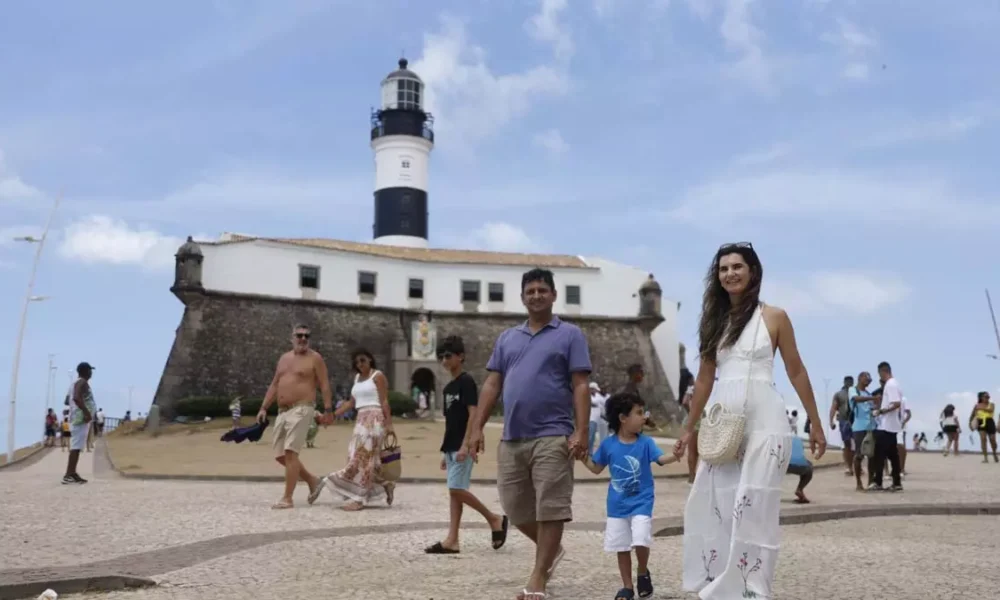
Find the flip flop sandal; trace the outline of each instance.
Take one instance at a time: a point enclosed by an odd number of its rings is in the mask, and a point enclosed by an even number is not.
[[[306,502],[310,505],[313,505],[321,494],[321,493],[326,485],[327,480],[325,476],[319,480],[319,481],[314,489],[311,489]]]
[[[554,559],[552,564],[546,574],[546,580],[551,579],[558,565],[565,556],[565,552],[564,548],[560,547],[559,551]]]
[[[505,514],[502,519],[502,526],[500,531],[491,531],[491,540],[493,550],[498,550],[504,546],[508,535],[509,527],[509,522],[508,518]]]
[[[293,503],[280,501],[271,506],[272,510],[282,510],[295,508],[294,507]]]
[[[450,549],[443,546],[441,542],[436,542],[436,543],[424,549],[426,554],[458,554],[461,552],[458,550]]]
[[[651,596],[654,590],[651,578],[651,573],[647,570],[646,574],[637,575],[637,586],[638,596],[641,598],[647,598]]]
[[[613,600],[634,600],[635,595],[633,590],[627,588],[623,588],[617,592]]]
[[[546,592],[531,592],[526,589],[523,589],[521,595],[524,600],[546,600],[547,596]]]

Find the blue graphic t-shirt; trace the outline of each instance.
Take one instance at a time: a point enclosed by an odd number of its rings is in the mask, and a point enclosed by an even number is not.
[[[616,435],[604,439],[592,458],[594,463],[608,468],[610,478],[607,501],[607,516],[611,518],[626,518],[637,515],[652,516],[654,501],[654,484],[651,466],[663,453],[651,437],[640,434],[635,442],[627,444],[620,441]]]
[[[857,403],[852,399],[856,397],[870,397],[871,395],[867,390],[859,390],[855,387],[851,387],[849,391],[851,407],[854,412],[854,419],[852,429],[853,432],[865,432],[870,428],[874,428],[872,414],[873,402],[871,401]]]
[[[803,439],[793,435],[791,443],[791,453],[789,462],[789,466],[793,466],[804,467],[809,465],[810,463],[806,457],[805,453]]]

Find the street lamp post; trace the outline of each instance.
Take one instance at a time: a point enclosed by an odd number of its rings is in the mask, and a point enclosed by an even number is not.
[[[44,246],[55,214],[61,200],[57,197],[48,218],[42,235],[40,239],[29,236],[19,238],[15,240],[37,244],[28,284],[23,304],[14,354],[10,390],[9,410],[7,463],[9,464],[14,461],[15,443],[16,397],[20,358],[26,326],[29,305],[34,301],[43,301],[48,297],[32,295],[38,267]]]
[[[48,361],[47,379],[46,396],[46,412],[51,406],[51,399],[53,383],[53,371],[55,368],[53,364],[54,354],[49,354]]]

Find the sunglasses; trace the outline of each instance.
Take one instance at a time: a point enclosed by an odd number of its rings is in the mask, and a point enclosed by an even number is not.
[[[297,339],[307,340],[311,337],[309,333],[296,333],[294,334]]]
[[[726,250],[749,249],[753,250],[753,246],[751,242],[743,241],[744,242],[727,243],[723,244],[719,247],[719,251],[722,252]]]
[[[450,352],[443,352],[438,355],[439,360],[443,360],[453,358],[454,354]]]

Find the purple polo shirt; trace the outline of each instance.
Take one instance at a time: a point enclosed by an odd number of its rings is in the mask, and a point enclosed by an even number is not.
[[[578,372],[591,373],[592,367],[586,337],[578,327],[553,316],[552,321],[533,335],[527,323],[506,330],[499,336],[487,365],[487,370],[499,373],[502,379],[502,398],[504,413],[504,441],[552,436],[569,436],[574,431],[572,374]]]

